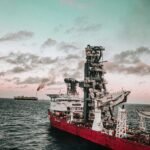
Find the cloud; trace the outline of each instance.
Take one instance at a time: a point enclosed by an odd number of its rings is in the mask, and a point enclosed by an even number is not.
[[[12,82],[17,83],[21,80],[20,79],[19,77],[14,77],[12,78],[5,78],[4,81],[8,82]]]
[[[17,85],[26,85],[35,84],[39,84],[44,83],[45,86],[49,86],[55,84],[57,84],[56,77],[54,74],[50,74],[46,77],[31,76],[30,76],[22,80],[20,77],[7,78],[3,79],[7,82],[12,82],[16,84]]]
[[[21,82],[19,78],[19,81],[17,78],[16,83],[17,84],[38,84],[42,81],[44,80],[48,81],[49,79],[48,78],[34,77],[29,77],[27,78],[22,81]]]
[[[141,48],[137,48],[134,52],[134,50],[129,50],[121,52],[121,53],[114,56],[114,60],[119,63],[129,63],[127,64],[137,63],[141,61],[140,58],[141,55],[150,55],[150,49],[146,47],[139,47]]]
[[[41,48],[45,48],[55,46],[56,50],[59,50],[65,52],[69,52],[71,49],[71,51],[74,50],[80,49],[76,46],[74,45],[76,44],[64,42],[59,42],[55,40],[51,39],[53,38],[48,38],[41,46]]]
[[[77,29],[79,32],[92,32],[90,31],[95,32],[101,29],[101,24],[92,24],[90,25],[86,25],[88,26],[81,27]]]
[[[100,30],[102,26],[101,24],[88,24],[90,25],[84,24],[86,25],[81,26],[83,25],[79,26],[74,26],[66,30],[66,33],[75,33],[73,32],[80,33],[85,33],[92,32],[96,32]]]
[[[10,74],[16,74],[26,72],[31,70],[33,69],[29,66],[25,65],[21,66],[16,66],[11,69],[9,69],[5,71],[0,72],[1,77],[2,76]]]
[[[59,43],[58,47],[61,51],[62,50],[66,52],[69,52],[71,50],[77,50],[78,48],[78,47],[72,44],[64,43],[66,42],[63,42]]]
[[[135,50],[131,50],[125,51],[115,55],[112,62],[106,63],[105,66],[106,70],[110,71],[111,72],[117,72],[129,74],[142,75],[150,75],[150,65],[145,63],[142,59],[142,55],[144,58],[147,54],[148,55],[150,56],[150,49],[145,47],[140,47]]]
[[[28,53],[21,53],[23,52],[13,53],[13,52],[3,57],[0,57],[0,61],[6,63],[10,64],[12,67],[12,68],[0,73],[3,74],[7,75],[11,77],[10,74],[14,76],[15,75],[19,75],[20,73],[24,73],[32,71],[35,69],[37,70],[39,67],[39,69],[43,68],[43,64],[45,69],[46,65],[47,65],[47,72],[49,69],[49,72],[47,76],[45,77],[39,77],[33,74],[33,76],[30,76],[25,79],[19,78],[14,78],[9,82],[13,82],[18,85],[27,84],[37,84],[42,83],[42,81],[46,82],[46,86],[48,86],[55,85],[61,83],[62,85],[64,75],[68,77],[80,78],[82,74],[81,71],[83,64],[82,66],[81,58],[82,57],[77,54],[66,54],[66,56],[59,58],[55,58],[39,56],[34,54]],[[62,50],[65,51],[67,46],[65,42],[65,49]],[[71,46],[74,50],[74,46],[73,48],[72,45],[68,45],[69,47]]]
[[[79,55],[73,54],[68,54],[65,58],[65,60],[75,59],[77,60],[81,57]]]
[[[0,61],[4,62],[2,63],[7,63],[11,65],[11,68],[6,70],[5,71],[1,70],[0,75],[1,77],[9,75],[19,74],[23,73],[30,72],[36,69],[40,69],[40,71],[42,67],[44,64],[46,68],[46,66],[51,66],[55,65],[54,66],[58,64],[59,60],[59,58],[53,58],[53,59],[50,57],[40,57],[40,56],[29,53],[11,53],[6,56],[2,57],[0,57]],[[21,81],[17,79],[16,83],[21,83],[23,82],[19,82]],[[34,79],[33,83],[35,81]]]
[[[2,57],[1,56],[0,61],[6,62],[12,65],[16,65],[13,68],[6,71],[5,74],[10,73],[19,73],[32,70],[42,65],[50,65],[56,63],[57,63],[58,59],[58,58],[51,59],[53,58],[49,57],[41,57],[37,55],[29,53],[22,53],[18,52],[20,53],[11,53],[4,57]]]
[[[74,22],[73,26],[69,28],[64,32],[69,33],[76,33],[80,34],[83,33],[87,33],[91,32],[90,33],[94,32],[94,33],[100,30],[101,30],[102,26],[100,23],[94,23],[90,21],[88,17],[84,16],[79,16],[81,17],[77,17]]]
[[[57,41],[50,38],[48,38],[42,45],[41,47],[44,48],[53,46],[57,44]]]
[[[0,72],[0,77],[4,76],[6,74],[4,72]]]
[[[48,65],[56,63],[60,60],[59,59],[58,57],[53,59],[49,57],[40,57],[37,63],[39,64],[43,64]]]
[[[17,66],[12,69],[8,71],[8,72],[12,73],[10,72],[15,73],[20,73],[28,71],[31,69],[29,66],[21,66],[23,67],[19,66]]]
[[[56,84],[56,76],[54,75],[50,75],[47,77],[36,77],[38,76],[34,77],[29,77],[23,80],[24,81],[16,80],[16,84],[19,84],[17,85],[22,84],[39,84],[44,83],[46,87],[47,86],[51,85]]]
[[[61,69],[60,72],[62,72],[64,78],[74,78],[80,80],[84,79],[83,78],[84,66],[84,61],[79,58],[76,60],[77,65],[78,66],[73,69],[70,65],[69,68],[67,64],[65,64]],[[68,62],[69,61],[70,61],[70,58],[68,61],[67,59],[68,64],[72,64]]]
[[[52,76],[50,82],[49,80],[48,85],[51,85],[61,83],[62,85],[63,81],[63,78],[66,77],[76,78],[81,79],[81,77],[83,70],[80,70],[84,68],[81,68],[83,62],[80,62],[81,58],[79,55],[73,54],[69,54],[64,57],[60,59],[59,60],[57,63],[53,64],[53,66],[49,71],[49,75]]]
[[[128,66],[122,65],[115,63],[111,62],[113,63],[106,63],[105,66],[106,70],[108,70],[110,72],[117,72],[129,74],[142,75],[149,75],[150,73],[150,65],[148,65],[144,63],[138,63],[133,66]]]
[[[16,41],[25,40],[30,38],[33,37],[34,33],[33,35],[33,32],[27,31],[19,31],[15,33],[9,33],[1,37],[0,38],[0,42],[9,41]]]
[[[2,60],[10,64],[19,64],[17,65],[21,64],[25,64],[29,62],[31,63],[36,62],[39,60],[39,56],[29,53],[22,53],[20,52],[16,53],[12,52],[10,53],[6,56],[0,59],[1,60]]]
[[[66,78],[72,78],[77,79],[81,79],[81,72],[77,70],[76,70],[72,72],[67,72],[63,73],[63,77]]]
[[[5,78],[4,81],[6,82],[10,82],[8,83],[12,82],[16,83],[20,82],[20,78],[19,77],[15,77],[13,78]],[[22,84],[17,84],[15,88],[20,88],[18,89],[23,88],[27,88],[29,86],[25,84],[21,85]],[[13,88],[15,87],[10,87]]]

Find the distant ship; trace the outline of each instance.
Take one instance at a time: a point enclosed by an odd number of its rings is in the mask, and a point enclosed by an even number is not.
[[[37,97],[33,97],[21,96],[17,96],[13,98],[15,99],[13,100],[28,100],[37,101],[39,99]]]
[[[72,78],[65,78],[64,80],[67,85],[67,94],[47,94],[50,98],[50,106],[48,112],[48,116],[50,121],[51,127],[55,128],[83,138],[92,142],[106,147],[115,150],[150,150],[150,134],[146,132],[144,124],[144,117],[150,118],[150,114],[146,112],[142,112],[138,111],[140,117],[139,130],[129,129],[127,123],[127,111],[123,105],[127,100],[127,98],[130,93],[130,91],[123,90],[116,93],[109,93],[106,87],[106,82],[104,78],[105,72],[103,68],[103,54],[104,48],[101,46],[90,46],[89,44],[85,50],[86,54],[86,59],[84,67],[84,81],[78,81]],[[83,89],[84,94],[84,98],[80,98],[77,92],[77,85]],[[118,107],[118,114],[116,117],[114,111],[115,107]],[[118,106],[122,105],[122,107]]]

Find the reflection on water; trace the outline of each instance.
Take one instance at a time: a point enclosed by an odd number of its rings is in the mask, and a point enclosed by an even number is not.
[[[9,150],[85,150],[83,149],[89,150],[93,149],[96,150],[104,149],[98,145],[94,144],[75,136],[71,135],[70,134],[53,129],[50,128],[49,121],[47,115],[47,110],[49,106],[49,102],[47,101],[24,101],[4,100],[0,100],[0,149]],[[138,106],[133,106],[131,107],[130,105],[127,107],[130,113],[129,118],[129,122],[132,126],[136,126],[138,117],[137,114],[135,116],[135,112],[131,112],[135,109],[132,108]],[[145,107],[150,108],[150,105]]]

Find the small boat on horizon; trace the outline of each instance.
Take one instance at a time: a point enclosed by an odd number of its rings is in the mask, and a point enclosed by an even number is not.
[[[37,97],[33,97],[21,96],[16,96],[15,95],[14,100],[28,100],[37,101],[39,99]]]

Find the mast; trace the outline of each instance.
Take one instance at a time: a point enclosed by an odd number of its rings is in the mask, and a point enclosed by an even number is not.
[[[95,101],[96,99],[101,97],[105,95],[107,92],[105,84],[106,84],[103,77],[105,72],[104,73],[103,66],[103,54],[104,48],[101,46],[93,46],[87,45],[86,49],[85,47],[86,57],[86,61],[84,67],[84,122],[87,122],[89,119],[91,114],[90,114],[94,109],[95,105]]]

